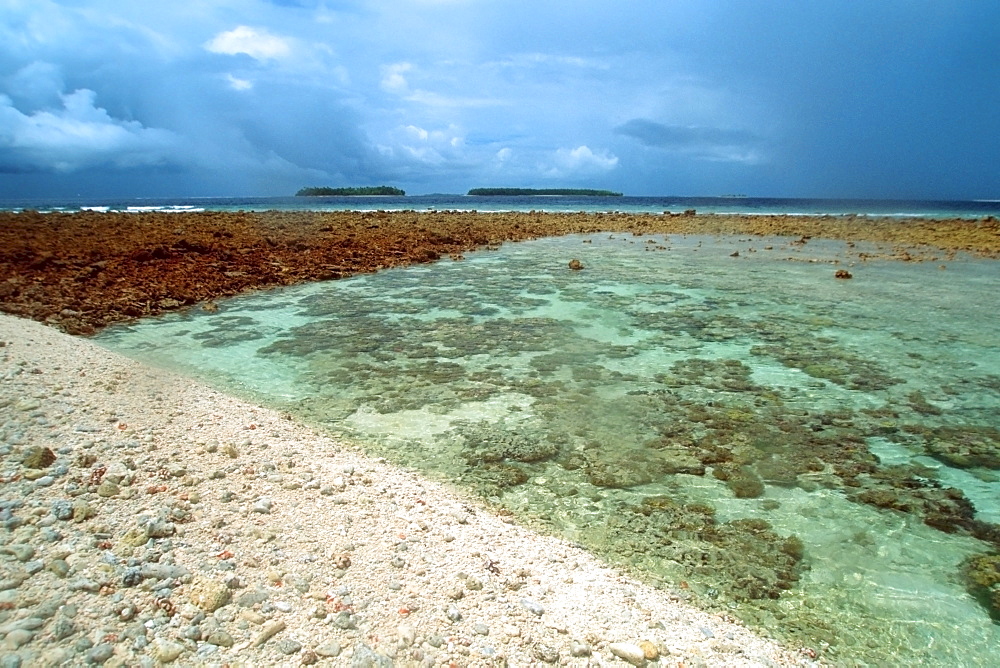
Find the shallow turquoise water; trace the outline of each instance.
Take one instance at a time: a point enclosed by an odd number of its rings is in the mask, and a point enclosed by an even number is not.
[[[465,259],[256,294],[221,302],[217,313],[194,310],[106,330],[97,342],[146,361],[182,370],[366,443],[369,450],[458,484],[665,586],[689,590],[703,606],[722,609],[791,644],[811,646],[834,662],[992,664],[1000,630],[967,586],[964,563],[972,556],[996,552],[1000,507],[1000,342],[1000,273],[995,262],[965,259],[939,264],[859,261],[857,248],[834,242],[595,235],[539,240],[471,254]],[[837,281],[833,271],[846,266],[855,278]],[[584,271],[568,270],[571,257],[583,261]]]

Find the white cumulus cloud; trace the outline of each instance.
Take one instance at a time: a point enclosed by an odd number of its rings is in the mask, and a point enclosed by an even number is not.
[[[257,60],[279,59],[291,55],[291,46],[288,40],[271,34],[265,30],[257,29],[247,26],[239,26],[232,30],[220,33],[204,44],[205,49],[211,52],[229,55],[246,54]]]
[[[167,130],[145,127],[139,122],[116,119],[95,104],[96,94],[89,89],[80,89],[62,96],[63,109],[57,110],[39,110],[27,115],[15,107],[9,97],[0,94],[0,171],[12,172],[29,171],[70,172],[98,165],[129,167],[165,164],[174,153],[177,137]]]
[[[573,149],[559,149],[556,153],[556,171],[562,173],[585,172],[595,172],[608,171],[615,168],[620,160],[616,156],[606,153],[596,153],[585,144]]]

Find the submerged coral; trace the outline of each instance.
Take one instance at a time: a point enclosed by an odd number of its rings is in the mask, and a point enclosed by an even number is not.
[[[967,588],[970,594],[986,608],[994,622],[1000,624],[1000,553],[990,553],[973,556],[964,565]]]
[[[667,496],[646,497],[639,505],[626,506],[610,516],[606,528],[592,536],[594,547],[618,560],[625,559],[629,561],[666,560],[676,564],[680,572],[697,581],[702,592],[722,600],[736,601],[777,599],[797,582],[805,566],[803,543],[794,536],[781,537],[765,520],[742,519],[719,523],[712,508],[703,504],[682,502]]]

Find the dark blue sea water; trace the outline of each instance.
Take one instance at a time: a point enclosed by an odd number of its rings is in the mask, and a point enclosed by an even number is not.
[[[439,210],[591,212],[617,211],[635,213],[679,212],[690,209],[705,213],[783,214],[827,215],[850,214],[898,217],[945,217],[976,218],[1000,215],[1000,200],[952,201],[917,200],[823,199],[732,197],[581,197],[557,196],[491,197],[441,194],[398,197],[294,197],[114,199],[87,198],[0,200],[0,210],[78,211],[84,209],[103,211],[188,211],[211,210],[233,211],[296,210],[408,210],[426,211]]]

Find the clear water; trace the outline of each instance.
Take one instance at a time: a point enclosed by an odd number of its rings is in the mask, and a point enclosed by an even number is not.
[[[595,235],[545,239],[471,254],[465,259],[259,293],[220,302],[218,313],[190,310],[104,331],[97,342],[155,364],[178,368],[362,442],[373,452],[464,487],[532,524],[557,532],[649,580],[689,593],[704,607],[725,611],[790,644],[812,647],[834,663],[993,665],[1000,642],[1000,628],[966,586],[965,561],[996,550],[989,527],[1000,521],[1000,278],[996,262],[965,259],[946,264],[859,262],[856,253],[873,250],[834,242]],[[855,275],[850,281],[833,278],[845,266]],[[582,260],[584,271],[569,270],[571,258]]]

